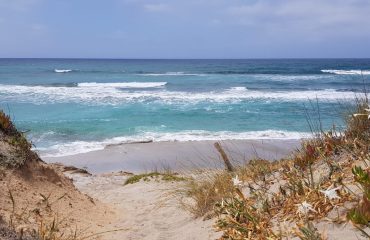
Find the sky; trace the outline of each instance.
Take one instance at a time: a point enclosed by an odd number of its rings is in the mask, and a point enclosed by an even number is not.
[[[342,58],[363,58],[370,57],[370,0],[0,0],[0,57],[31,57],[80,58]]]

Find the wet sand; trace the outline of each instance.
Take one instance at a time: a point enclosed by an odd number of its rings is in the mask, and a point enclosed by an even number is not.
[[[58,157],[44,157],[43,160],[49,163],[54,163],[58,162],[67,165],[72,165],[81,168],[85,168],[92,173],[98,173],[124,171],[136,173],[157,170],[169,169],[177,171],[193,170],[199,168],[224,168],[223,163],[219,155],[214,146],[215,141],[189,141],[185,142],[164,142],[136,143],[115,145],[111,145],[102,150],[95,151],[68,156]],[[273,161],[287,156],[300,145],[300,140],[277,140],[233,140],[221,141],[221,144],[231,160],[235,164],[243,163],[251,159],[259,157]]]

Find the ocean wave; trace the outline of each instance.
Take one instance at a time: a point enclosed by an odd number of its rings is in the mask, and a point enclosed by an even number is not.
[[[328,73],[340,75],[370,75],[370,70],[337,70],[327,69],[329,70],[323,69],[325,70],[321,70],[321,72],[326,73]]]
[[[166,86],[167,82],[129,82],[109,83],[101,83],[91,82],[87,82],[85,83],[78,83],[77,86],[80,87],[99,88],[145,88],[154,88]]]
[[[140,73],[136,75],[147,76],[204,76],[205,74],[192,73],[178,72],[168,72],[164,73]]]
[[[259,73],[263,74],[263,72],[253,71],[254,70],[246,71],[230,70],[224,70],[220,71],[209,71],[205,73],[209,74],[213,74],[228,75],[236,75],[253,74],[259,74]]]
[[[232,87],[231,86],[230,91],[246,91],[249,90],[245,87]]]
[[[74,70],[70,69],[54,69],[54,72],[57,73],[66,73],[71,72]]]
[[[78,85],[78,83],[71,82],[69,83],[57,83],[41,84],[25,84],[25,86],[35,86],[52,87],[77,87]]]
[[[30,102],[36,104],[61,103],[70,103],[72,102],[91,105],[116,105],[135,102],[156,102],[168,104],[184,104],[204,102],[221,103],[233,103],[251,100],[271,100],[286,101],[305,100],[316,98],[320,100],[335,101],[341,99],[345,100],[356,98],[357,94],[354,92],[342,92],[331,89],[321,90],[291,91],[253,90],[249,90],[244,87],[235,87],[220,91],[200,92],[168,91],[165,89],[160,88],[156,91],[150,91],[143,89],[138,89],[134,91],[127,89],[105,85],[92,87],[55,87],[35,86],[13,85],[0,85],[0,94],[3,101],[9,100],[17,102]]]
[[[331,78],[333,77],[329,75],[318,74],[300,75],[292,75],[286,74],[288,75],[282,74],[253,74],[251,76],[260,80],[277,81],[286,81],[290,82],[293,81],[307,81]]]
[[[172,132],[161,133],[159,132],[146,132],[141,134],[130,136],[117,137],[100,141],[76,141],[65,143],[56,144],[52,146],[44,148],[36,148],[35,150],[39,152],[42,157],[54,157],[67,156],[94,151],[101,150],[111,145],[115,145],[131,143],[152,142],[158,142],[179,141],[183,142],[190,141],[207,141],[230,140],[277,139],[283,139],[287,140],[292,139],[300,139],[310,137],[311,133],[297,132],[293,132],[274,130],[240,132],[220,131],[214,132],[202,130],[188,130],[190,131]]]

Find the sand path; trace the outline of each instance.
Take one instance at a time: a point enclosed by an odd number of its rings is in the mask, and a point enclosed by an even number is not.
[[[213,231],[213,220],[204,221],[201,219],[196,219],[189,213],[182,208],[177,198],[173,196],[173,191],[177,188],[179,183],[158,182],[154,181],[148,182],[142,182],[126,185],[123,184],[127,176],[123,176],[118,174],[101,175],[89,176],[73,175],[74,183],[78,189],[96,199],[111,206],[116,211],[116,216],[106,229],[126,229],[122,231],[109,233],[102,235],[100,239],[108,240],[119,239],[174,239],[179,240],[216,239],[220,234]]]

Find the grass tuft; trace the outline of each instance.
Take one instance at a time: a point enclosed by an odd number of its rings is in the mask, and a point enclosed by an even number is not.
[[[164,173],[156,172],[152,172],[150,173],[141,174],[137,175],[134,175],[130,177],[125,181],[124,185],[137,183],[138,182],[142,180],[145,181],[157,180],[161,180],[171,182],[175,182],[187,180],[185,178],[178,176],[174,173]]]
[[[204,173],[198,178],[187,181],[184,188],[182,192],[185,197],[190,198],[190,202],[183,203],[186,209],[187,209],[197,217],[201,217],[214,210],[213,209],[215,204],[225,198],[233,196],[233,186],[231,180],[232,176],[229,172],[225,171],[218,171],[214,172],[210,171]]]
[[[32,144],[28,142],[23,133],[18,131],[15,126],[11,120],[10,116],[6,115],[1,109],[0,112],[0,140],[10,146],[8,147],[3,147],[0,152],[0,167],[11,168],[16,168],[20,167],[34,154],[31,150]]]

